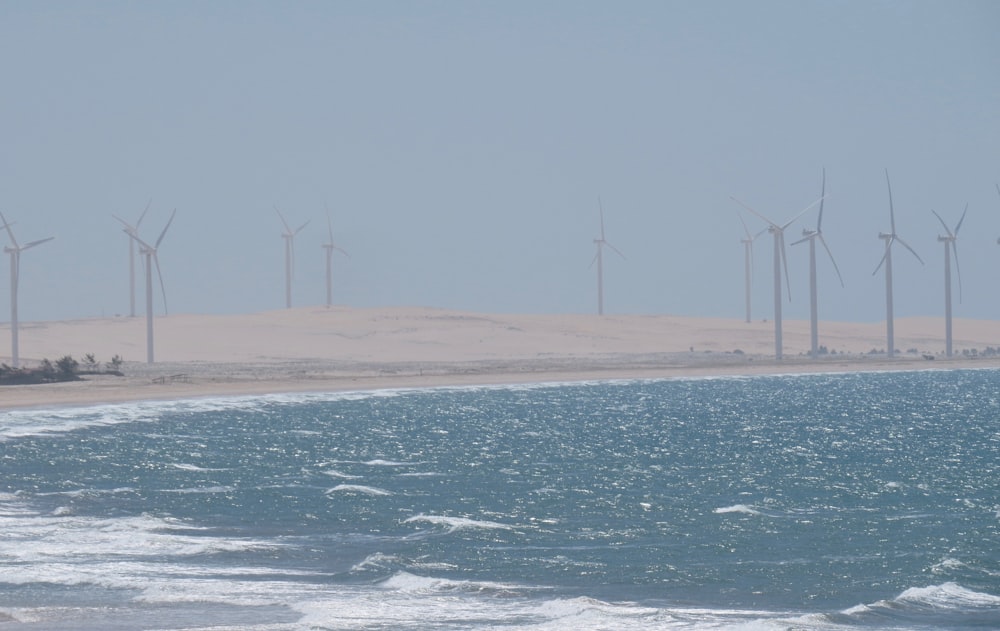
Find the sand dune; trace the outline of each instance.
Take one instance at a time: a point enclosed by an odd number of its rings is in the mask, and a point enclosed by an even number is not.
[[[885,348],[885,323],[822,323],[819,342],[834,352],[814,361],[808,358],[809,330],[808,321],[784,322],[785,359],[774,361],[772,322],[671,316],[515,315],[486,314],[426,308],[387,308],[367,309],[310,307],[243,315],[174,315],[156,318],[156,365],[145,365],[145,319],[141,317],[22,323],[20,341],[22,363],[92,353],[102,362],[117,354],[126,360],[126,377],[88,377],[85,382],[0,388],[0,408],[226,394],[400,387],[407,386],[718,374],[977,366],[1000,366],[1000,358],[944,359],[943,322],[940,318],[901,318],[896,321],[896,347],[901,356],[891,361],[868,352]],[[954,341],[955,350],[1000,347],[1000,321],[955,320]],[[0,340],[9,339],[9,327],[0,325]],[[936,356],[934,365],[922,357],[924,353]]]

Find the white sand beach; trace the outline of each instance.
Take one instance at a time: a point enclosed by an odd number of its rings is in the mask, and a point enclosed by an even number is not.
[[[156,364],[146,365],[145,319],[121,317],[20,324],[21,364],[71,355],[80,360],[90,352],[102,363],[121,355],[125,377],[88,375],[78,382],[0,387],[0,409],[210,396],[288,392],[359,390],[447,385],[553,382],[623,378],[657,378],[712,375],[979,367],[1000,367],[1000,357],[982,355],[983,349],[1000,347],[1000,321],[954,320],[954,359],[944,358],[944,326],[942,318],[898,318],[895,323],[896,359],[885,358],[885,323],[820,323],[820,343],[830,351],[815,360],[809,357],[809,322],[784,321],[784,359],[774,360],[773,322],[653,315],[516,315],[475,313],[416,307],[362,309],[307,307],[245,315],[173,315],[155,318]],[[0,326],[0,341],[9,340],[9,326]]]

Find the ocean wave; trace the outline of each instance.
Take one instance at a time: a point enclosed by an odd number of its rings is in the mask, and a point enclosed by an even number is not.
[[[925,627],[955,627],[1000,628],[1000,596],[971,590],[952,581],[941,584],[907,589],[894,598],[856,606],[830,617],[832,621],[852,624],[892,620],[896,626],[902,627],[919,624]]]
[[[215,472],[226,471],[229,469],[223,468],[206,468],[191,464],[185,463],[170,463],[169,466],[180,470],[194,472]]]
[[[443,578],[420,576],[402,571],[379,583],[381,588],[408,593],[460,593],[502,595],[506,596],[525,593],[538,590],[526,586],[488,581],[455,580]]]
[[[345,479],[358,479],[363,476],[348,474],[335,470],[326,470],[321,472],[324,476],[325,475],[336,478]]]
[[[431,515],[417,515],[406,519],[402,523],[417,523],[422,522],[434,525],[445,526],[449,532],[466,529],[511,530],[512,526],[496,522],[481,520],[476,520],[468,518]]]
[[[750,515],[762,515],[762,512],[749,506],[742,504],[737,504],[730,506],[717,508],[712,511],[716,514],[725,514],[736,513]]]
[[[340,484],[326,491],[327,494],[338,493],[336,492],[357,493],[373,496],[388,496],[393,494],[389,491],[378,488],[361,485],[347,484]]]

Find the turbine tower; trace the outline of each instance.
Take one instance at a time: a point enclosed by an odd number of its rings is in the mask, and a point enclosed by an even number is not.
[[[333,238],[332,227],[328,207],[327,210],[327,215],[329,242],[321,246],[325,250],[326,256],[326,307],[329,308],[332,304],[332,259],[334,251],[339,251],[350,259],[350,255],[343,249],[335,245]]]
[[[603,247],[608,247],[624,259],[626,258],[619,250],[606,240],[605,235],[603,215],[603,209],[600,197],[599,198],[600,226],[600,237],[592,240],[597,247],[597,252],[591,266],[596,260],[597,266],[598,309],[598,315],[603,315],[604,311],[603,306]]]
[[[286,301],[286,308],[291,308],[292,304],[292,282],[294,263],[294,238],[309,222],[308,220],[295,230],[292,230],[279,209],[275,205],[275,209],[285,229],[282,236],[285,241]]]
[[[20,253],[55,238],[50,237],[30,242],[23,245],[19,245],[14,235],[11,225],[0,212],[0,219],[9,236],[10,245],[4,247],[4,251],[10,255],[11,277],[11,340],[12,368],[19,368],[18,319],[18,306],[17,302],[19,274]]]
[[[135,302],[135,242],[130,235],[129,240],[129,277],[130,299],[130,317],[136,317]],[[124,231],[127,235],[138,234],[138,229],[150,207],[151,203],[151,198],[141,215],[134,225],[126,222],[117,216],[113,215],[117,220],[125,225]]]
[[[812,207],[821,200],[814,202],[784,224],[778,224],[774,222],[734,197],[730,197],[747,210],[769,224],[767,230],[773,235],[774,243],[774,313],[775,335],[775,357],[779,360],[783,358],[782,349],[782,306],[781,273],[783,268],[790,301],[790,286],[788,278],[787,263],[785,254],[784,231],[787,228]]]
[[[756,235],[752,235],[742,215],[738,214],[746,236],[741,241],[744,245],[745,253],[745,312],[746,310],[745,321],[751,323],[751,298],[753,257],[752,250],[755,239],[765,232],[766,229],[759,231]]]
[[[147,360],[147,364],[154,364],[154,358],[153,319],[154,319],[152,270],[155,265],[160,284],[164,305],[164,313],[167,314],[167,303],[163,279],[158,260],[158,249],[176,214],[176,210],[174,208],[167,223],[154,244],[150,245],[139,237],[137,233],[124,221],[115,217],[126,226],[126,231],[130,238],[140,245],[140,255],[145,255],[146,297]]]
[[[892,280],[892,264],[891,249],[894,242],[898,241],[918,259],[923,266],[924,263],[917,253],[902,239],[896,233],[893,204],[888,173],[886,168],[886,176],[889,199],[891,233],[880,232],[878,237],[886,242],[885,252],[879,264],[873,272],[873,277],[884,264],[885,266],[886,288],[886,316],[887,338],[887,356],[891,359],[894,355],[894,327]]]
[[[823,215],[823,201],[825,197],[825,168],[824,170],[820,205],[816,229],[814,230],[803,229],[803,238],[792,243],[794,245],[809,241],[810,269],[810,316],[811,356],[815,359],[819,356],[818,337],[818,309],[816,263],[816,240],[818,239],[828,254],[840,281],[842,288],[844,285],[843,280],[833,256],[822,234],[821,226]]]
[[[952,309],[951,276],[950,262],[953,254],[958,278],[960,303],[962,294],[960,269],[957,251],[957,236],[966,214],[968,207],[967,203],[959,221],[953,230],[949,229],[946,223],[936,211],[931,210],[945,229],[946,236],[938,235],[938,241],[944,243],[945,248],[944,252],[945,260],[945,322],[946,344],[946,357],[951,358],[953,354],[952,339]]]

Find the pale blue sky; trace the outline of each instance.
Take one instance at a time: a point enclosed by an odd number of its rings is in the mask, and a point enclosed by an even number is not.
[[[335,303],[354,306],[419,305],[497,312],[588,313],[597,309],[593,238],[598,235],[598,195],[603,200],[608,240],[628,257],[606,260],[606,312],[743,317],[742,229],[731,194],[782,222],[819,197],[822,168],[828,171],[824,231],[846,282],[842,290],[827,260],[820,264],[820,309],[823,320],[880,321],[884,316],[884,279],[871,275],[883,254],[878,232],[889,228],[884,168],[892,178],[898,232],[927,261],[924,267],[901,249],[895,254],[897,316],[943,314],[943,250],[932,208],[953,223],[970,203],[959,242],[964,295],[955,316],[992,319],[1000,316],[1000,194],[1000,2],[901,2],[37,2],[0,0],[0,207],[23,242],[55,234],[57,239],[22,255],[21,319],[74,318],[128,313],[127,240],[110,214],[135,219],[153,198],[142,234],[153,240],[175,206],[178,215],[159,252],[172,313],[237,313],[283,307],[283,244],[275,203],[294,225],[312,220],[296,241],[296,305],[324,303],[324,202],[330,205],[336,242],[352,254],[335,260]],[[756,244],[754,318],[772,318],[771,247],[766,234]],[[808,319],[807,249],[789,248],[792,292],[784,317]],[[9,317],[8,264],[0,263],[0,320]],[[816,222],[812,212],[790,229],[788,241]]]

